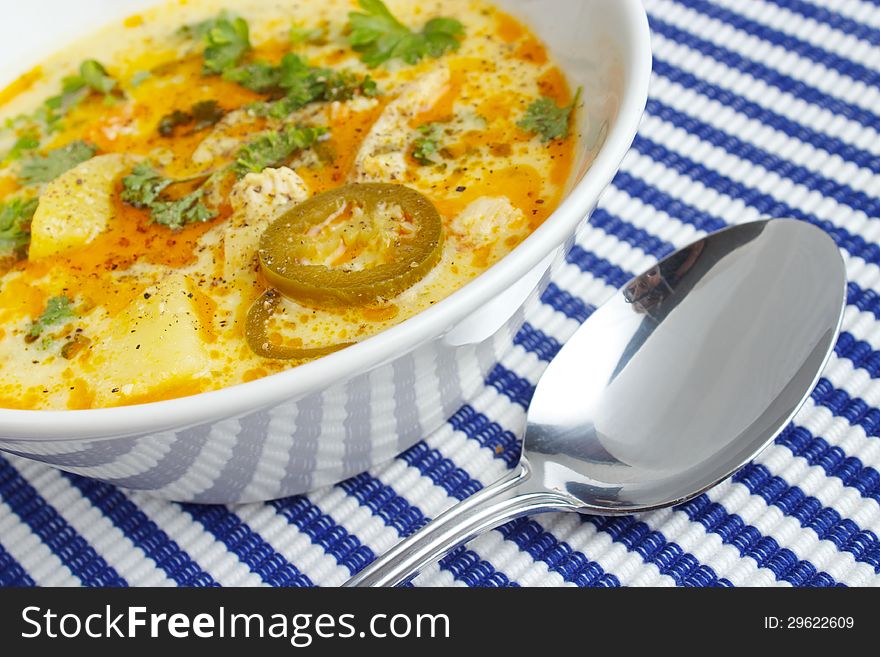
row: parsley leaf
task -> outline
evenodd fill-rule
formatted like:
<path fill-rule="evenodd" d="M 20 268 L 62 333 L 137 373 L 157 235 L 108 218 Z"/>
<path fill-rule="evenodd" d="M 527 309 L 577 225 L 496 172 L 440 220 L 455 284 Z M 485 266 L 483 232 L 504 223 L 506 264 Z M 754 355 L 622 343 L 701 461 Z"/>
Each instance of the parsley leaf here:
<path fill-rule="evenodd" d="M 201 35 L 206 47 L 204 54 L 204 73 L 208 75 L 219 74 L 236 65 L 251 49 L 248 23 L 244 19 L 222 15 L 193 28 L 194 32 Z"/>
<path fill-rule="evenodd" d="M 533 132 L 541 136 L 542 141 L 546 143 L 558 139 L 566 139 L 569 135 L 571 114 L 578 104 L 583 90 L 579 89 L 573 102 L 565 107 L 559 107 L 553 99 L 546 97 L 541 98 L 530 105 L 525 115 L 517 124 L 522 129 Z"/>
<path fill-rule="evenodd" d="M 49 183 L 77 165 L 94 157 L 97 151 L 96 147 L 83 141 L 75 141 L 63 147 L 50 151 L 44 156 L 39 156 L 26 161 L 21 168 L 20 178 L 24 184 Z"/>
<path fill-rule="evenodd" d="M 72 306 L 73 302 L 68 296 L 57 296 L 48 300 L 46 308 L 41 317 L 32 323 L 28 332 L 25 336 L 25 341 L 29 343 L 33 343 L 47 330 L 53 326 L 57 325 L 75 316 Z"/>
<path fill-rule="evenodd" d="M 174 230 L 178 230 L 190 224 L 207 222 L 216 217 L 217 213 L 204 205 L 203 201 L 205 193 L 205 189 L 200 189 L 195 192 L 175 201 L 162 202 L 154 204 L 152 210 L 152 218 L 154 222 L 168 227 Z"/>
<path fill-rule="evenodd" d="M 290 34 L 290 40 L 292 44 L 309 43 L 318 43 L 326 38 L 326 33 L 324 29 L 318 28 L 306 28 L 295 25 L 291 27 Z"/>
<path fill-rule="evenodd" d="M 363 61 L 370 67 L 375 67 L 390 60 L 400 59 L 412 66 L 427 56 L 438 58 L 447 52 L 457 50 L 460 46 L 460 40 L 464 35 L 464 27 L 458 20 L 450 18 L 436 18 L 429 21 L 421 32 L 414 32 L 394 17 L 382 0 L 360 0 L 359 4 L 364 12 L 353 12 L 349 14 L 351 32 L 349 41 L 354 50 L 360 53 Z"/>
<path fill-rule="evenodd" d="M 162 195 L 167 188 L 182 181 L 175 181 L 160 174 L 150 162 L 143 162 L 134 167 L 131 173 L 123 179 L 122 201 L 134 207 L 151 211 L 151 220 L 174 230 L 178 230 L 189 224 L 206 222 L 216 217 L 217 213 L 204 205 L 203 201 L 205 193 L 203 188 L 176 200 L 168 200 Z"/>
<path fill-rule="evenodd" d="M 369 97 L 377 94 L 377 85 L 369 76 L 362 78 L 348 71 L 338 71 L 309 65 L 307 61 L 298 55 L 288 53 L 277 67 L 260 61 L 226 71 L 224 77 L 253 91 L 281 99 L 266 103 L 260 103 L 252 108 L 256 113 L 277 118 L 283 118 L 313 102 L 328 102 L 349 100 L 359 93 Z"/>
<path fill-rule="evenodd" d="M 312 147 L 316 142 L 328 132 L 324 127 L 309 127 L 288 125 L 282 131 L 265 133 L 239 151 L 233 168 L 240 178 L 250 173 L 258 173 L 267 168 L 278 166 L 288 161 L 295 152 Z"/>
<path fill-rule="evenodd" d="M 40 144 L 40 138 L 38 133 L 33 130 L 29 130 L 18 138 L 6 156 L 5 162 L 11 162 L 19 159 L 27 152 L 39 148 Z"/>
<path fill-rule="evenodd" d="M 439 163 L 441 159 L 440 152 L 440 139 L 443 134 L 443 128 L 441 124 L 435 123 L 430 123 L 420 126 L 418 130 L 421 136 L 414 142 L 413 156 L 419 163 L 425 166 Z"/>
<path fill-rule="evenodd" d="M 195 132 L 205 129 L 218 123 L 225 116 L 225 112 L 216 100 L 208 100 L 195 103 L 189 112 L 175 110 L 161 119 L 158 130 L 163 137 L 173 137 L 176 128 L 188 125 L 192 125 Z"/>
<path fill-rule="evenodd" d="M 21 200 L 19 197 L 0 205 L 0 249 L 7 251 L 15 251 L 27 245 L 30 239 L 29 230 L 30 224 L 38 204 L 38 199 Z"/>
<path fill-rule="evenodd" d="M 85 60 L 80 67 L 80 76 L 85 86 L 101 94 L 107 95 L 113 92 L 117 86 L 117 81 L 112 78 L 101 63 L 95 60 Z"/>

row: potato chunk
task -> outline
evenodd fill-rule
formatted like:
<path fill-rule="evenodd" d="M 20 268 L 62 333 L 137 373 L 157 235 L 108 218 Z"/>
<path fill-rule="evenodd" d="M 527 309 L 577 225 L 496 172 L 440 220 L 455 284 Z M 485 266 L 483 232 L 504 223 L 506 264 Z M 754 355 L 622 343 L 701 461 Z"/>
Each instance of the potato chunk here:
<path fill-rule="evenodd" d="M 117 179 L 129 169 L 135 160 L 131 156 L 111 154 L 93 158 L 75 167 L 49 184 L 40 198 L 31 228 L 30 258 L 37 259 L 55 255 L 90 243 L 99 235 L 106 230 L 112 216 L 114 187 Z"/>
<path fill-rule="evenodd" d="M 160 395 L 164 392 L 197 387 L 198 380 L 205 375 L 209 365 L 209 356 L 196 304 L 188 278 L 178 274 L 173 274 L 148 290 L 112 320 L 112 328 L 94 352 L 94 362 L 99 380 L 96 385 L 96 402 L 100 405 L 120 405 L 130 400 Z"/>

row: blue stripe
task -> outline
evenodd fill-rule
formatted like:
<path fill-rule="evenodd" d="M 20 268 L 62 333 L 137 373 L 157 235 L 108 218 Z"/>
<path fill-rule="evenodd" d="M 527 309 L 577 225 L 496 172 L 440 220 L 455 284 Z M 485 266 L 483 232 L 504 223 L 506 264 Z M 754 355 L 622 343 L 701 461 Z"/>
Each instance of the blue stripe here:
<path fill-rule="evenodd" d="M 778 71 L 695 35 L 654 16 L 650 16 L 651 29 L 671 41 L 685 46 L 727 66 L 768 84 L 788 94 L 868 127 L 875 128 L 880 117 L 875 113 L 825 93 L 818 89 Z M 826 141 L 830 144 L 843 143 L 836 139 L 789 121 L 776 113 L 708 82 L 672 65 L 663 59 L 655 57 L 654 72 L 693 89 L 710 88 L 720 103 L 723 98 L 733 99 L 731 106 L 753 118 L 753 113 L 778 117 L 790 125 L 792 129 L 805 134 L 810 133 L 816 136 L 809 141 Z"/>
<path fill-rule="evenodd" d="M 789 35 L 747 18 L 724 7 L 716 5 L 706 0 L 674 0 L 679 4 L 690 8 L 709 17 L 723 22 L 754 37 L 783 48 L 788 52 L 793 52 L 804 58 L 811 60 L 850 78 L 874 86 L 880 86 L 880 73 L 834 53 L 793 36 Z"/>
<path fill-rule="evenodd" d="M 555 310 L 576 321 L 582 323 L 595 311 L 595 307 L 584 302 L 583 300 L 560 288 L 554 283 L 551 282 L 541 297 L 541 301 Z"/>
<path fill-rule="evenodd" d="M 261 537 L 235 515 L 222 506 L 216 506 L 189 504 L 180 504 L 181 508 L 197 521 L 254 573 L 258 575 L 264 583 L 278 587 L 313 587 L 312 582 L 293 565 L 277 552 Z"/>
<path fill-rule="evenodd" d="M 507 576 L 495 570 L 493 566 L 480 558 L 477 554 L 463 547 L 459 547 L 451 552 L 439 562 L 441 569 L 451 572 L 457 581 L 461 581 L 470 587 L 489 588 L 515 588 L 519 586 L 516 582 L 511 582 Z"/>
<path fill-rule="evenodd" d="M 0 542 L 0 587 L 32 587 L 37 586 L 35 582 L 15 559 L 5 550 L 4 546 Z"/>
<path fill-rule="evenodd" d="M 777 439 L 776 443 L 787 448 L 797 457 L 804 458 L 809 465 L 822 468 L 829 477 L 839 478 L 845 486 L 857 490 L 863 498 L 875 500 L 880 505 L 880 472 L 863 464 L 857 457 L 849 456 L 839 447 L 830 445 L 825 439 L 815 436 L 804 427 L 789 425 Z"/>
<path fill-rule="evenodd" d="M 338 484 L 339 488 L 356 499 L 363 506 L 371 510 L 374 515 L 382 519 L 386 525 L 395 529 L 402 538 L 410 535 L 425 525 L 429 520 L 420 509 L 412 505 L 391 488 L 366 472 L 347 481 Z M 461 548 L 439 562 L 441 569 L 450 571 L 456 580 L 465 582 L 468 586 L 489 587 L 505 587 L 513 585 L 507 576 L 497 570 L 489 563 L 483 560 L 474 552 Z"/>
<path fill-rule="evenodd" d="M 839 246 L 854 256 L 873 264 L 880 264 L 880 244 L 869 243 L 865 239 L 816 216 L 802 211 L 744 184 L 736 182 L 725 176 L 689 158 L 676 153 L 645 137 L 637 137 L 633 145 L 637 151 L 670 169 L 712 188 L 734 199 L 739 199 L 765 216 L 772 217 L 790 217 L 805 221 L 825 230 Z M 688 208 L 687 204 L 681 204 L 683 208 Z M 700 212 L 693 208 L 689 209 L 694 212 Z"/>
<path fill-rule="evenodd" d="M 117 488 L 97 481 L 66 473 L 62 473 L 73 486 L 118 529 L 139 549 L 180 586 L 195 587 L 218 586 L 212 577 L 198 566 L 199 565 Z"/>
<path fill-rule="evenodd" d="M 740 470 L 733 478 L 734 482 L 744 485 L 752 494 L 762 497 L 769 505 L 777 507 L 787 516 L 792 517 L 799 521 L 802 527 L 812 529 L 820 539 L 833 542 L 839 551 L 851 553 L 856 561 L 870 565 L 876 573 L 880 573 L 880 540 L 874 532 L 863 530 L 852 520 L 843 518 L 836 510 L 825 506 L 816 498 L 805 494 L 799 487 L 790 487 L 786 481 L 778 476 L 774 476 L 765 466 L 753 463 Z"/>
<path fill-rule="evenodd" d="M 658 118 L 676 126 L 712 145 L 719 147 L 738 158 L 750 162 L 808 188 L 851 208 L 862 211 L 870 217 L 880 216 L 880 200 L 870 196 L 863 192 L 830 179 L 768 152 L 695 118 L 680 112 L 660 101 L 650 100 L 647 105 L 648 112 Z"/>
<path fill-rule="evenodd" d="M 766 0 L 766 1 L 810 19 L 823 23 L 835 29 L 870 43 L 876 46 L 880 46 L 880 30 L 871 27 L 841 14 L 802 0 Z"/>
<path fill-rule="evenodd" d="M 445 458 L 436 450 L 430 448 L 425 442 L 421 442 L 402 454 L 399 458 L 410 466 L 416 468 L 436 485 L 443 488 L 452 497 L 461 501 L 482 489 L 482 484 L 474 479 L 450 460 Z M 570 562 L 554 564 L 556 571 L 569 581 L 575 582 L 583 580 L 587 572 L 594 573 L 599 566 L 580 553 L 571 551 L 571 558 L 577 567 L 571 566 Z M 519 534 L 510 538 L 522 549 L 527 549 L 529 545 Z M 543 531 L 537 521 L 525 519 L 533 531 Z M 555 541 L 558 546 L 566 545 L 559 541 Z M 566 546 L 563 550 L 570 549 Z"/>
<path fill-rule="evenodd" d="M 292 525 L 310 538 L 313 544 L 320 546 L 326 553 L 335 558 L 338 564 L 349 569 L 353 575 L 375 559 L 375 554 L 356 537 L 334 522 L 332 518 L 324 513 L 304 496 L 297 496 L 267 503 Z"/>
<path fill-rule="evenodd" d="M 70 526 L 52 506 L 47 503 L 7 460 L 0 456 L 0 496 L 13 511 L 84 585 L 90 587 L 125 587 L 127 583 L 94 549 L 79 533 Z"/>
<path fill-rule="evenodd" d="M 836 586 L 836 581 L 827 573 L 818 571 L 811 563 L 800 559 L 789 549 L 780 547 L 777 541 L 771 537 L 763 536 L 755 527 L 748 525 L 737 515 L 728 513 L 720 504 L 712 502 L 706 495 L 702 495 L 676 508 L 686 514 L 692 521 L 702 524 L 707 531 L 719 535 L 725 545 L 731 545 L 737 549 L 742 556 L 754 559 L 758 565 L 771 571 L 779 581 L 785 581 L 799 587 L 817 587 Z"/>

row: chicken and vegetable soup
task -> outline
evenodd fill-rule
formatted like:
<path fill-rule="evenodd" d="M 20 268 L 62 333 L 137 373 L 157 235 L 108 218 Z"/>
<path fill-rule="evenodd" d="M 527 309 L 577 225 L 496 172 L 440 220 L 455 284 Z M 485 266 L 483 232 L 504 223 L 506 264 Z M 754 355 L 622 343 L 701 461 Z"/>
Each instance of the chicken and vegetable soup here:
<path fill-rule="evenodd" d="M 255 380 L 345 348 L 401 322 L 440 301 L 504 257 L 543 223 L 559 204 L 572 173 L 580 92 L 571 88 L 544 46 L 524 24 L 487 3 L 464 0 L 183 1 L 133 17 L 58 55 L 16 80 L 0 97 L 0 407 L 14 409 L 90 409 L 166 400 Z"/>

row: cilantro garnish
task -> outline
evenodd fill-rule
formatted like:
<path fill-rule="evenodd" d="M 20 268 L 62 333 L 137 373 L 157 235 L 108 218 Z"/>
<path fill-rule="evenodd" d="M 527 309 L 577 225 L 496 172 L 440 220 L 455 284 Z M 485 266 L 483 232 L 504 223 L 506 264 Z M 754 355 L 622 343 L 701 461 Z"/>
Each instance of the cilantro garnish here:
<path fill-rule="evenodd" d="M 280 131 L 265 133 L 252 142 L 243 147 L 238 153 L 234 167 L 236 173 L 240 178 L 249 173 L 258 173 L 267 168 L 281 165 L 288 161 L 295 152 L 312 147 L 318 140 L 328 132 L 325 127 L 309 127 L 289 125 Z"/>
<path fill-rule="evenodd" d="M 33 343 L 48 329 L 65 321 L 74 317 L 73 304 L 72 300 L 66 296 L 57 296 L 48 300 L 46 308 L 40 318 L 33 322 L 29 330 L 25 336 L 25 341 L 29 343 Z"/>
<path fill-rule="evenodd" d="M 326 31 L 320 28 L 307 28 L 296 25 L 291 27 L 290 34 L 290 40 L 292 44 L 309 43 L 316 43 L 320 42 L 326 38 Z"/>
<path fill-rule="evenodd" d="M 26 161 L 21 168 L 20 179 L 25 184 L 49 183 L 61 175 L 79 164 L 93 158 L 97 151 L 96 147 L 83 141 L 75 141 L 63 147 L 50 151 L 44 156 L 39 156 Z"/>
<path fill-rule="evenodd" d="M 88 60 L 83 62 L 80 68 L 80 75 L 84 85 L 92 90 L 105 95 L 112 93 L 117 88 L 117 81 L 112 78 L 101 63 L 95 60 Z"/>
<path fill-rule="evenodd" d="M 438 57 L 449 51 L 457 50 L 460 46 L 460 40 L 464 35 L 464 27 L 459 21 L 451 18 L 436 18 L 429 21 L 420 32 L 414 32 L 398 20 L 381 0 L 360 0 L 359 4 L 364 12 L 353 12 L 349 15 L 351 32 L 349 40 L 354 50 L 360 53 L 363 61 L 370 67 L 375 67 L 392 59 L 400 59 L 410 65 L 415 64 L 427 56 Z"/>
<path fill-rule="evenodd" d="M 23 200 L 18 197 L 0 205 L 0 249 L 5 252 L 17 250 L 27 245 L 30 239 L 29 229 L 31 221 L 38 205 L 38 199 Z"/>
<path fill-rule="evenodd" d="M 176 110 L 162 118 L 159 124 L 159 133 L 165 137 L 173 136 L 176 128 L 189 125 L 197 132 L 217 124 L 225 116 L 225 112 L 216 100 L 208 100 L 194 104 L 189 112 Z"/>
<path fill-rule="evenodd" d="M 39 148 L 41 142 L 39 134 L 33 130 L 29 130 L 18 138 L 6 156 L 5 161 L 8 162 L 20 159 L 25 153 Z"/>
<path fill-rule="evenodd" d="M 204 74 L 209 75 L 221 74 L 228 69 L 238 64 L 241 60 L 251 49 L 248 23 L 244 19 L 224 13 L 217 17 L 188 28 L 187 31 L 197 37 L 202 39 L 206 47 L 204 53 Z"/>
<path fill-rule="evenodd" d="M 418 130 L 421 136 L 414 141 L 413 157 L 421 164 L 426 166 L 439 163 L 441 159 L 440 154 L 440 139 L 443 134 L 443 128 L 441 124 L 435 123 L 430 123 L 420 126 Z"/>
<path fill-rule="evenodd" d="M 204 189 L 200 189 L 179 199 L 171 200 L 165 198 L 164 193 L 170 186 L 188 181 L 177 181 L 161 175 L 149 161 L 136 165 L 131 173 L 123 179 L 122 200 L 133 207 L 150 210 L 152 220 L 174 230 L 178 230 L 189 224 L 206 222 L 216 217 L 217 213 L 204 205 L 203 201 L 205 193 Z"/>
<path fill-rule="evenodd" d="M 579 89 L 573 102 L 565 107 L 559 107 L 553 99 L 546 97 L 541 98 L 530 105 L 524 117 L 516 124 L 525 130 L 533 132 L 541 136 L 542 141 L 546 143 L 556 139 L 564 139 L 568 137 L 570 129 L 570 120 L 573 111 L 579 103 L 582 89 Z"/>
<path fill-rule="evenodd" d="M 269 95 L 277 100 L 258 104 L 253 108 L 257 113 L 278 118 L 283 118 L 313 102 L 328 102 L 349 100 L 359 93 L 369 97 L 377 94 L 377 85 L 369 76 L 362 78 L 348 71 L 338 71 L 309 65 L 307 61 L 298 55 L 289 52 L 277 66 L 263 62 L 256 62 L 226 71 L 225 78 L 258 93 Z"/>

